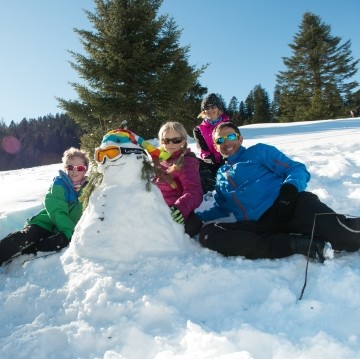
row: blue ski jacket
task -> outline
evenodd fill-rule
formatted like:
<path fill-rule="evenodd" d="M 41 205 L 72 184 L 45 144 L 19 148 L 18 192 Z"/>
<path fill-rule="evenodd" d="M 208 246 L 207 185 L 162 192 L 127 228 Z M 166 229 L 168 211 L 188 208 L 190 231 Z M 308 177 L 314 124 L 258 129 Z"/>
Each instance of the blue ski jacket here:
<path fill-rule="evenodd" d="M 264 213 L 268 209 L 272 206 L 279 193 L 280 187 L 286 183 L 294 185 L 299 192 L 304 191 L 310 178 L 310 174 L 307 170 L 304 164 L 290 159 L 283 153 L 273 146 L 259 143 L 248 148 L 242 147 L 233 155 L 228 157 L 226 163 L 220 167 L 217 173 L 215 193 L 214 197 L 215 201 L 214 206 L 208 210 L 197 213 L 201 220 L 206 222 L 221 218 L 228 217 L 232 212 L 237 221 L 257 221 Z"/>

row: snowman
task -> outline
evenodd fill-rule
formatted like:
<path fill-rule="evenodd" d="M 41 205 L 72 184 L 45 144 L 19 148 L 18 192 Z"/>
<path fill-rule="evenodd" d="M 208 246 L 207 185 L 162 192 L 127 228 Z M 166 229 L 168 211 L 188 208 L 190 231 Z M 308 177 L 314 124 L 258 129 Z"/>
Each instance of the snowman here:
<path fill-rule="evenodd" d="M 148 155 L 139 145 L 130 131 L 119 129 L 108 132 L 104 137 L 100 145 L 95 151 L 95 159 L 98 165 L 98 170 L 102 173 L 103 177 L 101 184 L 96 187 L 89 198 L 89 202 L 82 216 L 75 229 L 71 244 L 72 249 L 78 256 L 92 260 L 107 261 L 132 261 L 143 256 L 178 252 L 184 249 L 185 237 L 183 226 L 176 223 L 171 219 L 170 210 L 157 187 L 142 178 L 143 166 L 149 166 Z"/>

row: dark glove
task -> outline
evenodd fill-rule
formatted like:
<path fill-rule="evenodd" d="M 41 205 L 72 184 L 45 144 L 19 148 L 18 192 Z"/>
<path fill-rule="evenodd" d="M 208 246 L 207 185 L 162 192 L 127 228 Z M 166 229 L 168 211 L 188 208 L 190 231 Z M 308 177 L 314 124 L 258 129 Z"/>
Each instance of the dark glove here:
<path fill-rule="evenodd" d="M 215 164 L 215 159 L 213 155 L 211 154 L 207 155 L 203 158 L 203 161 L 209 164 L 213 164 L 211 165 Z"/>
<path fill-rule="evenodd" d="M 63 248 L 69 245 L 70 242 L 63 233 L 58 233 L 54 235 L 46 238 L 42 238 L 37 244 L 37 251 L 45 252 L 52 251 L 59 251 Z"/>
<path fill-rule="evenodd" d="M 171 207 L 172 217 L 175 222 L 182 224 L 184 223 L 184 218 L 180 210 L 174 207 Z"/>
<path fill-rule="evenodd" d="M 32 243 L 26 246 L 21 249 L 21 253 L 22 255 L 31 254 L 36 254 L 37 250 L 37 243 L 35 242 Z"/>
<path fill-rule="evenodd" d="M 278 220 L 284 221 L 288 221 L 292 216 L 296 203 L 296 199 L 298 192 L 297 188 L 291 184 L 285 184 L 281 186 L 279 194 L 273 205 L 274 212 Z"/>

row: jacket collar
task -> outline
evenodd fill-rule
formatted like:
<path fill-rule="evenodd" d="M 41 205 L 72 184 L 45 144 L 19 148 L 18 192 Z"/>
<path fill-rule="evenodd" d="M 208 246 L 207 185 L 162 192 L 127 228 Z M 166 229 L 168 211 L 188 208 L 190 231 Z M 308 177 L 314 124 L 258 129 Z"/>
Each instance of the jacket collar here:
<path fill-rule="evenodd" d="M 241 145 L 237 152 L 227 158 L 226 161 L 229 165 L 232 165 L 238 162 L 239 162 L 240 157 L 243 155 L 246 150 L 246 148 Z"/>
<path fill-rule="evenodd" d="M 79 192 L 75 191 L 74 187 L 71 180 L 65 172 L 61 170 L 59 170 L 59 176 L 65 185 L 67 189 L 68 195 L 69 193 L 69 197 L 68 199 L 74 202 L 78 202 L 78 198 Z"/>

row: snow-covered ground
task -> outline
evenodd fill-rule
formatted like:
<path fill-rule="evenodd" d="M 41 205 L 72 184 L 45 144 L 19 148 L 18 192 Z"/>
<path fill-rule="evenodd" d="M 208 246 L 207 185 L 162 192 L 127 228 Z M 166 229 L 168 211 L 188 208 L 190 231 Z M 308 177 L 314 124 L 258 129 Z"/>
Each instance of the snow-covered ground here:
<path fill-rule="evenodd" d="M 196 242 L 183 234 L 181 225 L 174 223 L 156 188 L 149 193 L 138 179 L 136 163 L 125 163 L 93 194 L 90 205 L 79 223 L 70 246 L 58 254 L 24 263 L 19 259 L 6 268 L 0 267 L 0 358 L 68 359 L 82 358 L 127 359 L 186 359 L 218 358 L 225 359 L 360 358 L 360 253 L 344 253 L 339 257 L 323 264 L 309 263 L 307 284 L 303 298 L 298 300 L 304 281 L 306 258 L 300 255 L 278 260 L 248 260 L 240 257 L 227 258 L 203 248 Z M 308 189 L 316 194 L 333 209 L 341 213 L 360 215 L 360 118 L 301 123 L 249 125 L 241 128 L 245 147 L 261 142 L 275 145 L 289 156 L 306 164 L 312 176 Z M 42 208 L 41 201 L 61 164 L 20 170 L 0 172 L 0 238 L 22 227 L 26 219 Z M 212 205 L 207 200 L 201 207 Z M 191 140 L 190 145 L 197 151 Z"/>

